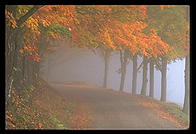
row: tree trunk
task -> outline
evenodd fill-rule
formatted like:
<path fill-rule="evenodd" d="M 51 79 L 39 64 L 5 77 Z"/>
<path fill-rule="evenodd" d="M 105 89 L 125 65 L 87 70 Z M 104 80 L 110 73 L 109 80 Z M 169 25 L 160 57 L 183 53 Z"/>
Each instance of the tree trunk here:
<path fill-rule="evenodd" d="M 122 70 L 121 74 L 121 78 L 120 87 L 120 91 L 123 91 L 124 87 L 124 83 L 126 74 L 126 66 L 124 65 L 123 64 L 122 68 L 121 72 Z"/>
<path fill-rule="evenodd" d="M 144 62 L 143 63 L 143 77 L 142 84 L 141 95 L 146 95 L 146 91 L 147 83 L 148 79 L 147 81 L 147 67 L 148 61 L 147 63 L 147 58 L 145 55 L 143 58 Z"/>
<path fill-rule="evenodd" d="M 128 50 L 124 50 L 124 55 L 121 50 L 120 52 L 121 66 L 121 74 L 120 89 L 118 90 L 123 91 L 124 87 L 125 78 L 126 74 L 126 67 L 128 59 Z"/>
<path fill-rule="evenodd" d="M 18 27 L 14 29 L 11 27 L 7 27 L 6 25 L 6 42 L 5 40 L 6 46 L 6 104 L 9 103 L 8 100 L 10 98 L 8 94 L 14 86 L 18 86 L 20 83 L 21 78 L 23 77 L 22 68 L 23 64 L 21 63 L 22 61 L 21 56 L 18 51 L 22 45 L 22 41 L 23 34 L 22 36 L 20 29 L 21 31 L 20 25 L 23 23 L 40 8 L 43 6 L 41 5 L 36 5 L 27 13 L 18 20 L 16 20 L 17 24 Z M 5 8 L 10 12 L 11 12 L 14 18 L 16 18 L 16 15 L 17 5 L 9 5 Z M 12 68 L 15 67 L 16 69 Z"/>
<path fill-rule="evenodd" d="M 132 94 L 136 94 L 137 88 L 137 57 L 136 53 L 133 57 L 133 70 L 132 75 L 133 73 L 132 82 Z"/>
<path fill-rule="evenodd" d="M 166 58 L 162 58 L 162 63 L 161 78 L 161 101 L 164 101 L 165 103 L 166 99 L 166 95 L 167 81 L 167 76 L 166 78 L 167 72 L 167 59 Z"/>
<path fill-rule="evenodd" d="M 109 56 L 110 52 L 107 50 L 105 50 L 104 59 L 105 65 L 104 78 L 104 82 L 103 87 L 106 88 L 107 88 L 107 81 L 108 75 L 109 61 Z"/>
<path fill-rule="evenodd" d="M 185 95 L 184 99 L 183 112 L 187 114 L 189 114 L 189 109 L 190 107 L 189 108 L 190 102 L 189 98 L 190 94 L 190 84 L 189 86 L 190 79 L 190 75 L 189 71 L 190 67 L 190 56 L 188 56 L 190 55 L 186 56 L 185 63 Z"/>
<path fill-rule="evenodd" d="M 152 97 L 153 99 L 154 95 L 154 64 L 152 60 L 150 62 L 150 97 Z"/>
<path fill-rule="evenodd" d="M 49 82 L 49 78 L 50 70 L 50 65 L 49 54 L 48 57 L 48 63 L 47 76 L 47 82 Z"/>

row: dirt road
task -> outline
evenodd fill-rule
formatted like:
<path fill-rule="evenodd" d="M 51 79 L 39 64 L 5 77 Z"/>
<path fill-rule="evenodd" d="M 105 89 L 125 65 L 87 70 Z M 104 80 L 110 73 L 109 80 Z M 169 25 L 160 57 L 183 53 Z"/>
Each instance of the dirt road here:
<path fill-rule="evenodd" d="M 77 104 L 78 112 L 82 117 L 86 116 L 87 120 L 90 120 L 84 129 L 107 129 L 111 130 L 116 129 L 120 130 L 125 129 L 133 129 L 133 130 L 137 129 L 141 130 L 152 129 L 180 129 L 174 124 L 168 120 L 163 119 L 158 116 L 152 109 L 144 107 L 138 104 L 136 100 L 131 95 L 127 93 L 122 93 L 129 95 L 124 95 L 118 94 L 118 91 L 113 91 L 106 89 L 91 86 L 81 85 L 71 85 L 60 83 L 51 83 L 50 85 L 64 97 L 69 97 L 73 102 Z M 81 108 L 86 107 L 85 110 Z M 79 122 L 77 119 L 75 122 Z M 72 126 L 73 128 L 76 126 Z"/>

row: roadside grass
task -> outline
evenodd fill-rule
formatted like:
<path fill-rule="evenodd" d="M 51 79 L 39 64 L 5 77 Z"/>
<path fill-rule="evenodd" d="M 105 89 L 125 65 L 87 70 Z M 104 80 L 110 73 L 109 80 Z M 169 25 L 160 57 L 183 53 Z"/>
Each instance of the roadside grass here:
<path fill-rule="evenodd" d="M 187 129 L 189 128 L 190 116 L 186 114 L 182 111 L 183 108 L 179 105 L 174 103 L 168 102 L 163 102 L 156 99 L 152 98 L 148 96 L 136 95 L 134 95 L 138 103 L 144 106 L 152 109 L 157 112 L 157 113 L 160 117 L 171 121 L 176 124 L 176 125 L 185 129 Z"/>
<path fill-rule="evenodd" d="M 188 126 L 190 121 L 190 116 L 186 114 L 182 111 L 183 109 L 182 107 L 176 104 L 172 103 L 166 103 L 162 102 L 163 105 L 162 106 L 165 111 L 168 112 L 172 115 L 177 119 L 178 119 L 181 124 L 184 124 L 184 126 Z"/>

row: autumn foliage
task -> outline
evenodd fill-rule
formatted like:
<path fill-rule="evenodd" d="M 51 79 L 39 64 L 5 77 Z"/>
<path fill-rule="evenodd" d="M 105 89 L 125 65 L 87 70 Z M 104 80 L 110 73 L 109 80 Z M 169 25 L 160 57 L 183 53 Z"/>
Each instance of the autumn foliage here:
<path fill-rule="evenodd" d="M 183 58 L 189 54 L 190 45 L 189 43 L 190 34 L 189 32 L 190 28 L 185 17 L 185 13 L 183 7 L 177 7 L 173 5 L 162 5 L 151 7 L 147 5 L 82 5 L 46 5 L 42 6 L 34 5 L 13 5 L 7 7 L 5 11 L 6 33 L 6 96 L 9 92 L 14 96 L 15 100 L 10 100 L 21 109 L 24 99 L 17 94 L 16 89 L 22 89 L 24 83 L 29 86 L 36 85 L 40 67 L 40 62 L 42 62 L 42 57 L 45 53 L 49 53 L 56 50 L 61 45 L 54 45 L 53 41 L 65 41 L 73 47 L 88 48 L 94 51 L 98 48 L 105 50 L 114 51 L 120 51 L 122 61 L 122 51 L 126 57 L 124 61 L 127 62 L 127 57 L 130 56 L 136 56 L 138 55 L 150 59 L 158 59 L 163 56 L 166 60 L 166 64 L 170 60 L 174 60 L 178 58 Z M 91 117 L 85 116 L 85 112 L 89 110 L 87 106 L 79 107 L 80 113 L 76 113 L 70 120 L 71 125 L 80 128 L 87 126 Z M 160 109 L 154 104 L 146 104 L 142 102 L 147 107 L 151 106 L 156 112 L 160 114 Z M 41 129 L 46 125 L 42 122 L 35 123 L 31 121 L 32 125 Z M 7 110 L 6 120 L 13 120 L 9 111 Z M 164 113 L 160 115 L 169 118 L 171 117 Z M 13 124 L 9 124 L 14 128 L 17 126 Z M 36 110 L 31 113 L 36 115 Z M 126 63 L 123 65 L 126 71 Z M 41 107 L 41 103 L 37 102 L 37 104 Z M 20 110 L 18 114 L 24 114 Z M 44 95 L 42 99 L 46 99 Z M 29 109 L 29 107 L 24 108 Z"/>

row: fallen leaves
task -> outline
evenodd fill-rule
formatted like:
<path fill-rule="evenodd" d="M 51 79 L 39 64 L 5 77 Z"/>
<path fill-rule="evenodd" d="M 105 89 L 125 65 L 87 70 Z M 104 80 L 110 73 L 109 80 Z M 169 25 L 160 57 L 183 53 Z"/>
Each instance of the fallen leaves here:
<path fill-rule="evenodd" d="M 75 129 L 84 129 L 88 127 L 92 119 L 91 110 L 90 108 L 87 104 L 83 103 L 79 105 L 78 105 L 75 110 L 75 113 L 70 117 L 70 121 L 69 121 L 72 128 Z"/>
<path fill-rule="evenodd" d="M 145 99 L 140 96 L 141 97 L 137 96 L 136 99 L 139 104 L 143 106 L 151 109 L 157 113 L 157 115 L 163 119 L 169 120 L 170 121 L 177 125 L 179 127 L 188 128 L 188 124 L 185 124 L 178 120 L 175 116 L 164 110 L 161 106 L 162 105 L 152 100 Z"/>
<path fill-rule="evenodd" d="M 43 124 L 39 122 L 38 124 L 39 128 L 42 128 L 43 126 Z"/>

